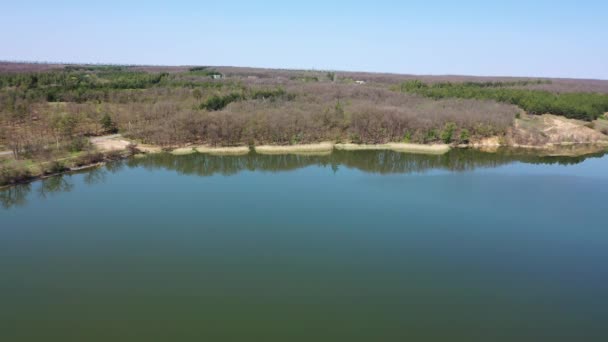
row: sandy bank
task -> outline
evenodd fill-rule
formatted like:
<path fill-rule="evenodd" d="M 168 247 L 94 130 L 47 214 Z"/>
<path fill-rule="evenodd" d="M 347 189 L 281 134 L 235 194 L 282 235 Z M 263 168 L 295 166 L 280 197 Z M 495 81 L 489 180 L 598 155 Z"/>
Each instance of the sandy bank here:
<path fill-rule="evenodd" d="M 515 147 L 528 147 L 549 148 L 555 145 L 582 144 L 603 144 L 608 142 L 608 137 L 600 131 L 590 128 L 597 125 L 600 130 L 603 128 L 602 123 L 593 123 L 547 114 L 542 115 L 524 115 L 520 119 L 516 119 L 514 124 L 507 136 L 507 145 Z"/>
<path fill-rule="evenodd" d="M 216 147 L 205 145 L 200 146 L 193 147 L 197 152 L 215 155 L 244 155 L 249 153 L 250 149 L 248 146 L 226 147 Z"/>
<path fill-rule="evenodd" d="M 193 148 L 195 147 L 185 147 L 181 148 L 177 148 L 170 151 L 170 154 L 175 155 L 185 155 L 192 154 L 198 152 Z"/>
<path fill-rule="evenodd" d="M 228 147 L 216 147 L 205 145 L 200 145 L 198 146 L 190 146 L 181 148 L 173 149 L 170 153 L 174 155 L 186 155 L 196 153 L 201 153 L 215 155 L 243 155 L 249 153 L 250 150 L 248 146 Z"/>
<path fill-rule="evenodd" d="M 326 154 L 331 153 L 334 147 L 334 144 L 329 142 L 322 142 L 324 143 L 312 144 L 292 145 L 280 146 L 268 145 L 256 146 L 255 149 L 256 152 L 262 154 L 305 154 L 310 155 L 315 154 Z"/>
<path fill-rule="evenodd" d="M 400 152 L 423 154 L 442 154 L 446 153 L 450 150 L 450 146 L 446 144 L 423 145 L 423 144 L 396 143 L 378 144 L 352 144 L 348 143 L 346 144 L 336 144 L 335 148 L 339 150 L 355 151 L 366 150 L 388 150 Z"/>
<path fill-rule="evenodd" d="M 509 146 L 513 148 L 527 149 L 531 151 L 535 151 L 533 155 L 542 156 L 576 157 L 588 155 L 597 153 L 606 152 L 608 151 L 608 143 L 602 142 L 597 142 L 593 143 L 573 143 L 549 144 L 542 146 L 521 145 Z"/>
<path fill-rule="evenodd" d="M 143 144 L 137 144 L 136 146 L 137 150 L 141 151 L 141 152 L 149 154 L 154 153 L 160 153 L 163 151 L 161 147 L 153 145 Z"/>

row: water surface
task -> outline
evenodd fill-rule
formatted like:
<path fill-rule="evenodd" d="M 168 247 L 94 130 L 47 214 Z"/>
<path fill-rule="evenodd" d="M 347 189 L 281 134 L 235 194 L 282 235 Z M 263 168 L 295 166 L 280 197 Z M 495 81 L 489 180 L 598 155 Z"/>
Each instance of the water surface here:
<path fill-rule="evenodd" d="M 600 154 L 585 158 L 539 158 L 515 152 L 487 153 L 457 150 L 442 156 L 425 156 L 391 152 L 335 152 L 328 156 L 267 156 L 252 154 L 238 157 L 157 155 L 113 164 L 84 173 L 50 179 L 0 192 L 0 341 L 528 341 L 607 341 L 608 333 L 608 158 Z"/>

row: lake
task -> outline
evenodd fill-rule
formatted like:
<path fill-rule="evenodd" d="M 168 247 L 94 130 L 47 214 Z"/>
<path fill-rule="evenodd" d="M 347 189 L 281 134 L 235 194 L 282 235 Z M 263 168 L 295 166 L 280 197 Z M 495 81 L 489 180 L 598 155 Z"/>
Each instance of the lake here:
<path fill-rule="evenodd" d="M 490 341 L 607 341 L 608 337 L 608 155 L 598 154 L 587 157 L 535 157 L 520 151 L 481 152 L 457 149 L 442 156 L 426 156 L 385 151 L 337 152 L 323 156 L 281 155 L 211 156 L 199 154 L 180 156 L 161 154 L 119 162 L 82 173 L 48 179 L 0 191 L 0 341 Z"/>

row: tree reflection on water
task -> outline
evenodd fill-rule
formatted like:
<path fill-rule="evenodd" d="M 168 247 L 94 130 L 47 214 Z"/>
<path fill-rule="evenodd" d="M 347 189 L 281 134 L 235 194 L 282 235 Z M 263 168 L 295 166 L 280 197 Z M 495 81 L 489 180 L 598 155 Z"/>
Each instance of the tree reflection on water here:
<path fill-rule="evenodd" d="M 125 168 L 144 168 L 149 170 L 162 169 L 176 171 L 181 174 L 204 176 L 225 175 L 233 175 L 246 171 L 283 172 L 311 166 L 330 167 L 334 173 L 339 173 L 342 167 L 354 169 L 370 173 L 395 174 L 421 173 L 431 170 L 446 170 L 454 172 L 471 171 L 480 168 L 492 168 L 516 162 L 531 164 L 552 164 L 569 165 L 578 164 L 590 158 L 600 158 L 606 155 L 605 151 L 578 157 L 539 156 L 529 151 L 507 149 L 492 153 L 465 149 L 455 149 L 443 155 L 431 155 L 411 154 L 389 151 L 336 151 L 327 155 L 299 155 L 295 154 L 275 155 L 261 155 L 253 152 L 243 156 L 218 156 L 203 154 L 194 154 L 182 156 L 167 154 L 157 154 L 109 163 L 103 167 L 95 168 L 79 172 L 82 176 L 82 183 L 89 185 L 103 183 L 109 175 L 120 172 Z M 27 205 L 27 197 L 33 192 L 42 198 L 47 198 L 57 193 L 71 192 L 75 186 L 72 179 L 73 173 L 44 179 L 30 184 L 17 185 L 0 190 L 0 205 L 6 209 Z"/>

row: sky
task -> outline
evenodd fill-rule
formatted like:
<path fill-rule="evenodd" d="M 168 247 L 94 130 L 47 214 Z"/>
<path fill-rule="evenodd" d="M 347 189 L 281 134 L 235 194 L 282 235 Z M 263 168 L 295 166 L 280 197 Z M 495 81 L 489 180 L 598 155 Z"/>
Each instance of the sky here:
<path fill-rule="evenodd" d="M 414 1 L 338 1 L 320 0 L 294 1 L 153 1 L 49 1 L 23 1 L 6 1 L 0 8 L 0 60 L 161 65 L 245 66 L 275 68 L 387 72 L 412 74 L 559 77 L 608 79 L 608 1 L 545 1 L 456 1 L 436 0 Z"/>

